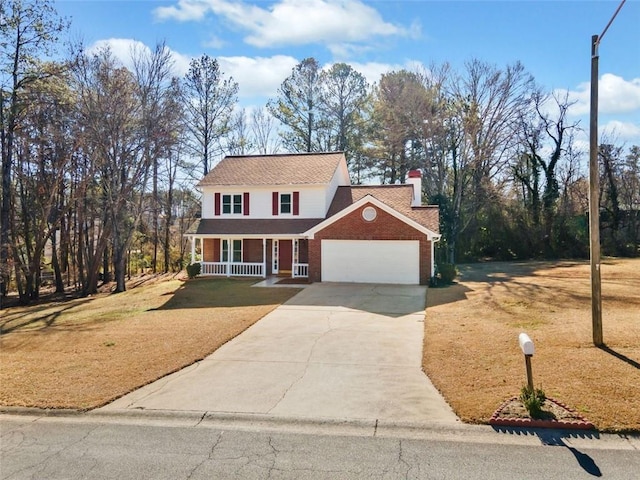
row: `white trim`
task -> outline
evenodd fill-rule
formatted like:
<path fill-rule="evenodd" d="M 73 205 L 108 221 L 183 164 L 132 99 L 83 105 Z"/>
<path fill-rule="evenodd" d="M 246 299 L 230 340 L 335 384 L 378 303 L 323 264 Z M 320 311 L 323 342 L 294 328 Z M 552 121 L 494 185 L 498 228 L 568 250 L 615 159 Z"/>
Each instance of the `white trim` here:
<path fill-rule="evenodd" d="M 356 202 L 303 233 L 303 235 L 314 240 L 315 234 L 366 204 L 369 203 L 376 206 L 380 209 L 386 212 L 427 236 L 429 240 L 436 241 L 440 239 L 441 235 L 434 232 L 402 214 L 369 194 Z"/>
<path fill-rule="evenodd" d="M 294 189 L 310 187 L 318 187 L 320 186 L 325 187 L 330 184 L 330 180 L 329 182 L 319 183 L 307 183 L 295 184 L 291 183 L 281 184 L 264 184 L 260 183 L 256 184 L 212 184 L 202 185 L 198 184 L 194 187 L 198 189 L 211 189 L 222 188 L 231 190 L 244 189 L 253 189 L 257 188 L 262 189 L 275 189 L 276 192 L 278 188 L 287 189 L 295 188 Z"/>
<path fill-rule="evenodd" d="M 221 234 L 198 234 L 197 238 L 218 239 L 225 239 L 229 238 L 242 239 L 261 239 L 265 237 L 269 239 L 295 239 L 293 238 L 303 239 L 308 238 L 303 234 L 267 234 L 263 233 L 247 234 Z"/>

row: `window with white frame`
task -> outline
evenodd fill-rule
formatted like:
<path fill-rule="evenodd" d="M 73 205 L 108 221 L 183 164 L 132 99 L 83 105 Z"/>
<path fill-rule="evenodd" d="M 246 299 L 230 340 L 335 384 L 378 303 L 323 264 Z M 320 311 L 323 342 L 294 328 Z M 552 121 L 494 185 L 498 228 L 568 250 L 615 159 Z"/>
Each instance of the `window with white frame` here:
<path fill-rule="evenodd" d="M 289 193 L 281 193 L 280 196 L 280 213 L 283 214 L 291 214 L 292 212 L 292 195 Z"/>
<path fill-rule="evenodd" d="M 242 240 L 232 240 L 232 263 L 242 263 Z M 221 243 L 221 259 L 223 263 L 229 262 L 229 244 L 227 239 L 223 239 Z"/>
<path fill-rule="evenodd" d="M 222 214 L 242 214 L 243 210 L 242 208 L 243 196 L 242 194 L 226 194 L 222 196 Z"/>

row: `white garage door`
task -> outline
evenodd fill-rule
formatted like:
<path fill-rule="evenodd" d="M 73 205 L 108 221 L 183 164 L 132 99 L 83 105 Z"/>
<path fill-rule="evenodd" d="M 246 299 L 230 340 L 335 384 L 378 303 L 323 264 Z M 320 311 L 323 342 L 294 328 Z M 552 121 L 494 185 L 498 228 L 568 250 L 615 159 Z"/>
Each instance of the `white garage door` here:
<path fill-rule="evenodd" d="M 329 240 L 322 240 L 321 247 L 321 255 L 322 281 L 373 283 L 419 284 L 419 241 Z"/>

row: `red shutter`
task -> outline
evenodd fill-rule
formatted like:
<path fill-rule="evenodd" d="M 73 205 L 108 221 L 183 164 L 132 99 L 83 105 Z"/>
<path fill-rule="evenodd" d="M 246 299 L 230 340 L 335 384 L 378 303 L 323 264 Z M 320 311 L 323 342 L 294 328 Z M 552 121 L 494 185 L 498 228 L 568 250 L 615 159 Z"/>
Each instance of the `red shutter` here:
<path fill-rule="evenodd" d="M 272 215 L 277 216 L 279 212 L 279 196 L 278 192 L 273 192 L 272 195 Z"/>
<path fill-rule="evenodd" d="M 293 192 L 293 215 L 295 216 L 299 215 L 299 192 Z"/>
<path fill-rule="evenodd" d="M 246 192 L 242 195 L 244 196 L 243 201 L 243 214 L 246 216 L 248 216 L 250 211 L 249 206 L 249 192 Z"/>
<path fill-rule="evenodd" d="M 214 202 L 215 216 L 219 216 L 221 213 L 221 195 L 219 192 L 214 194 Z"/>

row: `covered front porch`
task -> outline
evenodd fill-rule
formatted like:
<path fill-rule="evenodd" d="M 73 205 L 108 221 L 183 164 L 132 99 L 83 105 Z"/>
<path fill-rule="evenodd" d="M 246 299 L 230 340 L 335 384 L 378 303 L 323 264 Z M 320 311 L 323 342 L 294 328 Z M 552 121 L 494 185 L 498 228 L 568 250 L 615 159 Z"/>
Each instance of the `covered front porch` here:
<path fill-rule="evenodd" d="M 307 278 L 309 270 L 308 259 L 308 239 L 296 237 L 283 238 L 222 236 L 195 236 L 191 236 L 191 263 L 201 263 L 201 275 L 207 276 L 242 277 L 260 277 L 265 278 L 271 275 L 296 278 Z"/>

